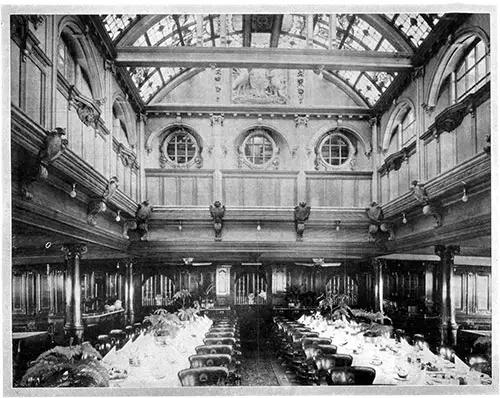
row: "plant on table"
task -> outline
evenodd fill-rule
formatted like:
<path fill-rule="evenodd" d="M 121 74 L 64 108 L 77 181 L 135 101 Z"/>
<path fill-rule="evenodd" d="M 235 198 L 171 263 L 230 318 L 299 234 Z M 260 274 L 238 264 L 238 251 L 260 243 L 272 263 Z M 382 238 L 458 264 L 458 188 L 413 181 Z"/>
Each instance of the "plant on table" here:
<path fill-rule="evenodd" d="M 65 347 L 61 346 L 57 346 L 43 353 L 35 360 L 20 381 L 20 387 L 109 387 L 109 379 L 108 370 L 99 362 L 102 358 L 100 354 L 87 341 L 79 345 Z"/>
<path fill-rule="evenodd" d="M 300 286 L 296 285 L 288 285 L 285 289 L 285 299 L 290 307 L 298 307 L 300 304 L 300 297 L 301 291 Z"/>
<path fill-rule="evenodd" d="M 330 319 L 335 320 L 348 320 L 356 318 L 347 302 L 353 302 L 355 298 L 353 294 L 336 293 L 332 292 L 327 292 L 318 298 L 319 301 L 318 305 L 318 309 L 322 312 L 327 312 Z"/>

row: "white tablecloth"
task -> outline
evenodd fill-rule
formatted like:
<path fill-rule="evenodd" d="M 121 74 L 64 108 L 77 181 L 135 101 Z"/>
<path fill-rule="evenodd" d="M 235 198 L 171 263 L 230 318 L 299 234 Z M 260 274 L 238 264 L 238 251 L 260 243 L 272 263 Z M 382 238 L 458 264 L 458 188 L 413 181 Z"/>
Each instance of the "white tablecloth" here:
<path fill-rule="evenodd" d="M 195 322 L 186 322 L 180 333 L 174 339 L 166 339 L 164 345 L 157 341 L 151 334 L 141 335 L 133 343 L 130 339 L 125 346 L 118 351 L 114 350 L 110 351 L 103 360 L 104 365 L 111 371 L 116 370 L 127 373 L 127 378 L 110 380 L 110 387 L 142 388 L 177 387 L 181 386 L 177 375 L 179 371 L 190 367 L 189 356 L 194 355 L 196 346 L 203 345 L 203 339 L 212 322 L 204 317 Z"/>

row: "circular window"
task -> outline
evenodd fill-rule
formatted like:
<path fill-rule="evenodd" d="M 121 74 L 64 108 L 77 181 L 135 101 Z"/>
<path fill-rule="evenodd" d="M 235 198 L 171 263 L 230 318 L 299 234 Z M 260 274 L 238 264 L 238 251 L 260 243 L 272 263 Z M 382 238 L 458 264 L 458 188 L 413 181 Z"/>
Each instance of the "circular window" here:
<path fill-rule="evenodd" d="M 332 166 L 338 166 L 344 164 L 348 160 L 349 156 L 349 145 L 346 139 L 339 135 L 334 133 L 326 137 L 321 144 L 320 151 L 323 161 Z"/>
<path fill-rule="evenodd" d="M 261 128 L 257 128 L 249 131 L 249 133 L 242 144 L 239 149 L 240 153 L 240 159 L 250 167 L 260 168 L 264 168 L 271 164 L 274 164 L 277 160 L 277 155 L 279 151 L 270 133 L 266 130 Z"/>
<path fill-rule="evenodd" d="M 168 136 L 166 142 L 166 153 L 168 160 L 174 163 L 182 165 L 188 163 L 195 158 L 198 150 L 196 141 L 192 135 L 184 131 L 177 131 Z"/>

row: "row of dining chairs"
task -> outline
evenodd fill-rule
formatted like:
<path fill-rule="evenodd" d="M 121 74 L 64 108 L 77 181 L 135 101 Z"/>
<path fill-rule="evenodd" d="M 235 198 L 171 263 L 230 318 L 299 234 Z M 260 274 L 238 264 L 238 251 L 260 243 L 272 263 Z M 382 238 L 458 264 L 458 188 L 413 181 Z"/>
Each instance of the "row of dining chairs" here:
<path fill-rule="evenodd" d="M 178 374 L 182 386 L 205 386 L 228 385 L 241 385 L 240 365 L 241 349 L 239 334 L 239 329 L 237 321 L 229 318 L 223 318 L 214 322 L 209 330 L 205 335 L 204 344 L 195 348 L 196 354 L 189 356 L 190 368 L 181 370 Z"/>
<path fill-rule="evenodd" d="M 353 357 L 350 355 L 337 353 L 337 346 L 333 344 L 331 338 L 320 337 L 318 333 L 296 321 L 276 317 L 274 320 L 278 351 L 278 356 L 289 373 L 294 375 L 296 382 L 307 385 L 316 384 L 326 384 L 330 385 L 345 384 L 367 385 L 372 384 L 376 374 L 374 368 L 356 366 L 352 366 Z"/>
<path fill-rule="evenodd" d="M 146 326 L 139 322 L 140 323 L 134 323 L 134 325 L 129 325 L 122 329 L 114 329 L 109 332 L 105 334 L 98 335 L 96 340 L 93 345 L 96 350 L 100 353 L 102 357 L 105 357 L 108 352 L 112 349 L 116 347 L 116 350 L 120 350 L 130 339 L 134 340 L 145 330 Z"/>

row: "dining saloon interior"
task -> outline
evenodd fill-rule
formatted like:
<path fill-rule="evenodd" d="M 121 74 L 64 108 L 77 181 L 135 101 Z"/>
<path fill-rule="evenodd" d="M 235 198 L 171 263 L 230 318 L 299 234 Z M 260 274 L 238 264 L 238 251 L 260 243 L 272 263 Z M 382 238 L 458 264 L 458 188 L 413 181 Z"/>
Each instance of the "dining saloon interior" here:
<path fill-rule="evenodd" d="M 12 390 L 37 387 L 85 387 L 177 389 L 213 386 L 235 392 L 240 388 L 264 386 L 277 393 L 284 387 L 334 394 L 339 385 L 401 387 L 443 393 L 451 391 L 498 391 L 498 354 L 492 341 L 491 168 L 490 13 L 170 14 L 53 14 L 10 14 L 6 20 L 10 34 L 11 263 L 4 286 L 9 289 L 10 312 L 7 316 L 7 384 Z"/>

